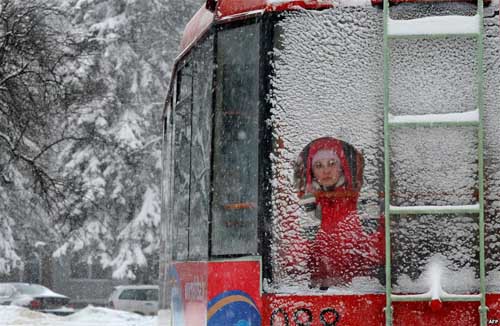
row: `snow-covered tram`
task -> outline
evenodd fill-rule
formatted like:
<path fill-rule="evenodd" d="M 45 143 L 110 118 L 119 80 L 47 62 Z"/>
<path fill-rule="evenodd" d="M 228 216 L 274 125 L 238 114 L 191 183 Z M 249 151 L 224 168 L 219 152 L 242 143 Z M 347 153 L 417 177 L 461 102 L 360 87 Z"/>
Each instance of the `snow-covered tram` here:
<path fill-rule="evenodd" d="M 186 27 L 175 66 L 164 114 L 162 233 L 160 272 L 160 324 L 182 326 L 215 325 L 287 325 L 500 325 L 500 41 L 498 0 L 473 2 L 411 0 L 207 0 Z"/>

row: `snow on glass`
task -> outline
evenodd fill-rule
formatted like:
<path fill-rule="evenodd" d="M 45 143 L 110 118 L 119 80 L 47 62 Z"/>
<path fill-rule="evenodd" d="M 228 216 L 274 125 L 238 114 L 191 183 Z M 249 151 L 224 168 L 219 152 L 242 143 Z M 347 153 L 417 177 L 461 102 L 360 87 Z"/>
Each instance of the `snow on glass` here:
<path fill-rule="evenodd" d="M 279 43 L 274 48 L 272 88 L 269 100 L 273 106 L 270 122 L 274 127 L 274 137 L 284 143 L 270 156 L 273 163 L 273 225 L 272 254 L 275 259 L 273 284 L 267 284 L 268 290 L 282 292 L 309 292 L 310 273 L 307 266 L 307 254 L 298 221 L 304 212 L 294 186 L 294 163 L 305 146 L 315 139 L 327 136 L 343 140 L 361 152 L 364 158 L 363 184 L 358 205 L 358 213 L 367 232 L 372 232 L 383 212 L 384 167 L 383 104 L 382 16 L 377 8 L 362 5 L 355 7 L 342 6 L 319 12 L 304 11 L 283 13 L 277 29 Z M 440 40 L 391 40 L 391 122 L 478 122 L 475 82 L 475 41 L 461 38 Z M 393 130 L 391 137 L 391 206 L 421 207 L 431 206 L 477 208 L 477 133 L 474 127 L 443 127 L 432 128 L 400 128 Z M 431 275 L 440 275 L 440 295 L 476 293 L 478 286 L 478 214 L 463 213 L 436 215 L 423 214 L 394 216 L 391 221 L 394 286 L 395 293 L 426 293 L 432 289 Z M 500 87 L 500 62 L 493 57 L 499 52 L 498 32 L 498 17 L 486 15 L 485 34 L 497 36 L 485 39 L 485 125 L 486 133 L 485 170 L 488 186 L 485 196 L 486 206 L 488 274 L 489 280 L 498 274 L 499 243 L 497 233 L 500 226 L 495 217 L 500 211 L 498 196 L 500 188 L 500 132 L 495 105 L 500 102 L 500 96 L 496 90 Z M 384 292 L 380 278 L 357 277 L 348 286 L 331 287 L 327 292 L 338 293 Z M 429 8 L 424 3 L 420 6 L 402 5 L 390 9 L 393 19 L 408 19 L 410 15 L 422 18 Z M 475 6 L 458 4 L 458 15 L 465 15 L 473 22 Z M 450 16 L 449 3 L 436 6 L 442 16 Z M 439 272 L 432 273 L 430 267 L 439 258 Z"/>

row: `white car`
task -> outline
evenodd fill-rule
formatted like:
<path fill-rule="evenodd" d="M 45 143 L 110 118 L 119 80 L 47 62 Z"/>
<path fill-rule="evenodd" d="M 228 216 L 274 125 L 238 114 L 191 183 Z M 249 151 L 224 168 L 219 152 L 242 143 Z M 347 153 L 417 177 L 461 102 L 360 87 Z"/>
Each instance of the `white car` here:
<path fill-rule="evenodd" d="M 158 311 L 158 303 L 159 287 L 156 285 L 124 285 L 115 287 L 108 300 L 108 305 L 110 308 L 132 312 L 134 312 L 143 315 L 156 315 Z"/>
<path fill-rule="evenodd" d="M 73 313 L 74 309 L 68 305 L 70 298 L 61 294 L 53 292 L 53 291 L 39 284 L 21 283 L 0 283 L 0 305 L 15 305 L 25 307 L 33 310 L 60 315 L 67 315 Z"/>

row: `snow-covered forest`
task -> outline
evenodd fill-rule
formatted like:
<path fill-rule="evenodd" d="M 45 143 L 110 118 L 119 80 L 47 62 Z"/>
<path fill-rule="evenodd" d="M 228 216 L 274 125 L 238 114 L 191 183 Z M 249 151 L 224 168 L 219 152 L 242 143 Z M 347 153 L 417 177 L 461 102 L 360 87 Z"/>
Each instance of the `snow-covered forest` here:
<path fill-rule="evenodd" d="M 110 268 L 114 278 L 136 278 L 140 274 L 157 267 L 159 242 L 160 196 L 159 177 L 160 173 L 161 117 L 173 61 L 176 55 L 183 26 L 200 4 L 200 0 L 156 0 L 148 1 L 126 0 L 0 0 L 1 31 L 0 43 L 0 274 L 7 274 L 23 267 L 24 255 L 35 247 L 42 246 L 57 257 L 77 251 L 82 262 L 99 262 L 105 268 Z"/>

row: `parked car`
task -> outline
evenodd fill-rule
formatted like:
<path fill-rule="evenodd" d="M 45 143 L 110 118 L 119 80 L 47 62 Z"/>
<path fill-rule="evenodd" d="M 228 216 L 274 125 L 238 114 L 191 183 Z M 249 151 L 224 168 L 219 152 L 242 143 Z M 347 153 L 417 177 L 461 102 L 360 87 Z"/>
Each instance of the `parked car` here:
<path fill-rule="evenodd" d="M 68 305 L 70 298 L 64 295 L 55 292 L 39 284 L 19 283 L 0 283 L 0 305 L 15 305 L 25 307 L 33 310 L 60 315 L 67 315 L 73 313 L 74 309 Z"/>
<path fill-rule="evenodd" d="M 108 303 L 109 308 L 133 312 L 143 315 L 153 315 L 158 313 L 158 303 L 159 287 L 156 285 L 123 285 L 119 286 L 116 286 L 109 298 Z"/>

